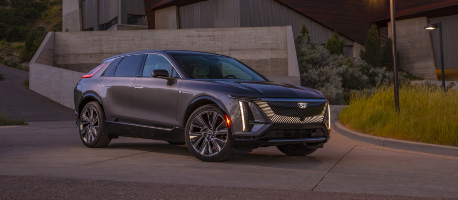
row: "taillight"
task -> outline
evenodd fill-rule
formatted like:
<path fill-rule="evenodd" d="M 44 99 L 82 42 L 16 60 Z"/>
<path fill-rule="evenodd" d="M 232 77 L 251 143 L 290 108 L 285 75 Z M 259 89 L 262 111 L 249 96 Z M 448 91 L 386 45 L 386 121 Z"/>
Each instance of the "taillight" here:
<path fill-rule="evenodd" d="M 106 64 L 104 63 L 102 64 L 94 70 L 91 72 L 93 73 L 89 72 L 89 73 L 82 76 L 81 78 L 90 78 L 94 76 L 92 75 L 94 75 Z"/>

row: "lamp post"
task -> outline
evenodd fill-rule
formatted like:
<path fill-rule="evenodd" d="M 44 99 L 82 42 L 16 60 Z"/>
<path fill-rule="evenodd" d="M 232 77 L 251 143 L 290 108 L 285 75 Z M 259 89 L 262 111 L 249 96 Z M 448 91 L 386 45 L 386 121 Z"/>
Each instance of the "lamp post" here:
<path fill-rule="evenodd" d="M 392 37 L 393 59 L 394 64 L 393 62 L 394 70 L 393 68 L 394 78 L 394 91 L 395 103 L 396 111 L 399 112 L 400 112 L 399 98 L 399 94 L 398 75 L 397 56 L 396 37 L 396 33 L 395 14 L 395 0 L 390 0 L 390 9 L 391 17 L 392 33 Z"/>
<path fill-rule="evenodd" d="M 442 30 L 442 26 L 440 21 L 436 23 L 429 24 L 426 26 L 425 27 L 426 30 L 432 30 L 439 29 L 440 44 L 440 48 L 441 64 L 441 76 L 442 84 L 444 91 L 446 90 L 445 81 L 444 64 L 443 47 Z"/>

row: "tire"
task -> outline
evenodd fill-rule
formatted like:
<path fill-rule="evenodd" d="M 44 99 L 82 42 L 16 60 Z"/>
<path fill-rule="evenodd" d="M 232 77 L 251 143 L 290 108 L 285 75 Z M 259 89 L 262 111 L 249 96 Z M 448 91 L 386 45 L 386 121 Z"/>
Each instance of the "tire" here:
<path fill-rule="evenodd" d="M 287 155 L 296 156 L 305 156 L 311 154 L 317 150 L 317 148 L 309 147 L 308 147 L 304 144 L 292 144 L 288 145 L 280 145 L 276 147 L 283 153 Z"/>
<path fill-rule="evenodd" d="M 107 132 L 106 127 L 105 120 L 105 116 L 103 110 L 97 102 L 93 101 L 86 104 L 81 111 L 79 116 L 80 124 L 79 128 L 80 136 L 81 140 L 86 147 L 95 148 L 99 148 L 106 147 L 110 142 L 112 138 L 110 136 Z"/>
<path fill-rule="evenodd" d="M 197 158 L 203 161 L 210 162 L 216 162 L 226 160 L 232 154 L 231 135 L 230 125 L 229 128 L 226 123 L 226 116 L 224 112 L 216 106 L 212 105 L 205 105 L 195 110 L 190 116 L 187 121 L 185 132 L 185 138 L 186 144 L 190 152 Z"/>
<path fill-rule="evenodd" d="M 174 145 L 182 145 L 187 144 L 182 142 L 177 142 L 167 141 L 169 144 Z"/>

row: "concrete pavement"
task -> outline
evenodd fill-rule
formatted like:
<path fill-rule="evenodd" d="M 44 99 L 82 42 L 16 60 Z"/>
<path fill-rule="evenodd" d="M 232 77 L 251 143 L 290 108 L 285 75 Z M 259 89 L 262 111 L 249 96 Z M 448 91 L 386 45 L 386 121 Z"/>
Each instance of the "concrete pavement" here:
<path fill-rule="evenodd" d="M 79 138 L 77 129 L 73 121 L 62 121 L 60 122 L 33 122 L 28 126 L 0 127 L 0 175 L 11 176 L 44 177 L 91 180 L 118 181 L 135 184 L 145 183 L 173 185 L 187 187 L 192 186 L 234 188 L 246 189 L 251 188 L 262 191 L 274 189 L 298 192 L 306 196 L 307 192 L 338 192 L 356 194 L 400 195 L 414 197 L 441 197 L 458 198 L 458 158 L 388 148 L 352 140 L 334 132 L 331 140 L 324 148 L 306 157 L 297 157 L 285 156 L 274 147 L 260 148 L 251 153 L 237 154 L 229 161 L 220 163 L 210 163 L 202 162 L 191 156 L 185 146 L 175 146 L 159 141 L 128 138 L 120 138 L 113 141 L 108 148 L 98 149 L 90 149 L 83 146 Z M 10 180 L 2 176 L 0 179 Z"/>

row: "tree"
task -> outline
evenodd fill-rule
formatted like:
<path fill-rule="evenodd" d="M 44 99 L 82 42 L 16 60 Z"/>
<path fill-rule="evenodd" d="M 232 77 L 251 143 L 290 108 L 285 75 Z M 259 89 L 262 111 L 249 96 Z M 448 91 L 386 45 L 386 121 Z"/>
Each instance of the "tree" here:
<path fill-rule="evenodd" d="M 388 38 L 383 48 L 382 55 L 381 65 L 389 70 L 393 70 L 393 55 L 392 46 L 392 42 L 391 38 Z"/>
<path fill-rule="evenodd" d="M 360 51 L 360 56 L 362 60 L 366 61 L 366 62 L 374 67 L 381 67 L 382 65 L 381 61 L 382 55 L 382 50 L 378 34 L 377 26 L 374 23 L 369 31 L 367 38 L 365 42 L 365 48 Z"/>
<path fill-rule="evenodd" d="M 336 55 L 343 55 L 344 45 L 344 40 L 340 40 L 337 32 L 334 32 L 332 36 L 329 39 L 326 44 L 326 49 L 328 49 L 331 54 Z"/>

